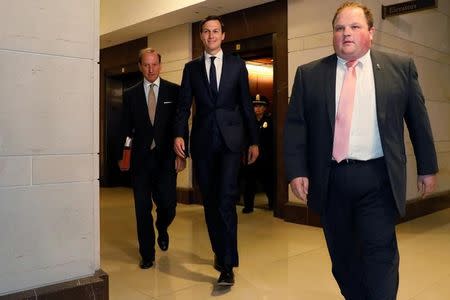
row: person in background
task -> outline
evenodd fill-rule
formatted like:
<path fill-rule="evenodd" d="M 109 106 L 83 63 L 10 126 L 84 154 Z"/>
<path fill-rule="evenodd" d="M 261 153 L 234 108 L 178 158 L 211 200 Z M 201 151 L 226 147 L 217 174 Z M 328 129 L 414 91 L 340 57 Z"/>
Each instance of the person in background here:
<path fill-rule="evenodd" d="M 254 201 L 257 188 L 257 182 L 261 183 L 263 189 L 268 199 L 268 205 L 269 209 L 273 209 L 274 197 L 274 189 L 273 148 L 273 124 L 271 115 L 266 112 L 268 105 L 268 100 L 265 96 L 257 94 L 253 99 L 253 106 L 257 121 L 259 141 L 259 155 L 255 163 L 243 166 L 244 193 L 244 207 L 242 212 L 246 214 L 253 212 L 254 208 Z"/>
<path fill-rule="evenodd" d="M 161 68 L 161 55 L 155 50 L 147 47 L 139 52 L 138 66 L 143 76 L 143 81 L 124 91 L 123 100 L 123 110 L 121 126 L 121 141 L 120 145 L 124 145 L 127 136 L 132 139 L 131 162 L 130 168 L 135 205 L 135 211 L 140 254 L 142 258 L 139 265 L 143 270 L 152 267 L 155 259 L 155 232 L 153 223 L 152 210 L 153 201 L 156 205 L 156 220 L 155 224 L 158 231 L 157 243 L 162 251 L 167 251 L 169 246 L 169 239 L 168 228 L 176 215 L 176 183 L 177 173 L 185 168 L 186 162 L 184 158 L 175 155 L 173 148 L 173 127 L 176 105 L 179 98 L 179 86 L 163 79 L 159 75 Z M 119 166 L 124 162 L 120 159 Z M 121 154 L 123 149 L 119 149 Z"/>
<path fill-rule="evenodd" d="M 342 4 L 337 10 L 332 21 L 334 54 L 302 66 L 297 69 L 287 114 L 285 130 L 285 162 L 287 177 L 294 195 L 320 216 L 332 264 L 332 272 L 345 299 L 367 299 L 371 300 L 396 299 L 399 282 L 399 256 L 395 228 L 398 217 L 405 215 L 406 182 L 406 158 L 404 140 L 404 120 L 407 126 L 415 155 L 417 168 L 417 187 L 422 198 L 435 190 L 438 166 L 431 128 L 413 59 L 371 50 L 374 31 L 373 17 L 369 9 L 361 3 L 348 1 Z"/>
<path fill-rule="evenodd" d="M 252 108 L 249 90 L 248 73 L 244 61 L 239 57 L 224 53 L 221 48 L 221 44 L 225 37 L 224 24 L 219 16 L 209 16 L 202 21 L 200 27 L 200 37 L 205 49 L 202 56 L 186 64 L 184 68 L 176 119 L 174 128 L 175 132 L 174 149 L 178 156 L 183 159 L 188 155 L 187 143 L 182 134 L 187 130 L 192 103 L 195 97 L 195 114 L 193 118 L 191 136 L 191 149 L 194 171 L 202 196 L 206 222 L 214 256 L 214 268 L 220 272 L 217 285 L 228 286 L 234 285 L 234 275 L 233 268 L 239 265 L 237 242 L 237 224 L 236 203 L 239 198 L 238 178 L 241 154 L 246 144 L 250 145 L 248 149 L 248 164 L 254 163 L 258 155 L 258 142 L 255 116 Z"/>

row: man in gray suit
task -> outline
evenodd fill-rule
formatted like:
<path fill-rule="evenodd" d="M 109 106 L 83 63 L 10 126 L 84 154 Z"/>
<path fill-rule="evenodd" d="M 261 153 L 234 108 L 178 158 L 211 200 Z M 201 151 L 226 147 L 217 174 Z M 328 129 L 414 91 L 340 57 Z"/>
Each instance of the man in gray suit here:
<path fill-rule="evenodd" d="M 397 294 L 399 257 L 395 229 L 396 220 L 405 214 L 406 182 L 406 157 L 404 145 L 404 120 L 407 125 L 416 157 L 418 178 L 417 183 L 422 198 L 432 192 L 436 186 L 437 160 L 431 130 L 416 69 L 412 59 L 370 50 L 374 31 L 372 14 L 367 7 L 355 2 L 346 2 L 339 7 L 332 21 L 334 54 L 302 66 L 297 69 L 286 121 L 285 134 L 285 156 L 287 177 L 293 193 L 313 210 L 320 214 L 326 240 L 332 263 L 332 271 L 345 299 L 395 299 Z"/>

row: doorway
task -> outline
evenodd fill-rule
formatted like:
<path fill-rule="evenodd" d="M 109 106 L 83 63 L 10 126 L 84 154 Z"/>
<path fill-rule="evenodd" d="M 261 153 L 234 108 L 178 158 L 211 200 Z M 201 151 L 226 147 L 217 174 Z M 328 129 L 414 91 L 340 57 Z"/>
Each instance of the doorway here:
<path fill-rule="evenodd" d="M 244 164 L 241 169 L 240 176 L 241 204 L 244 204 L 243 199 L 246 191 L 246 182 L 255 176 L 260 179 L 266 176 L 271 177 L 269 173 L 274 173 L 276 160 L 273 154 L 273 150 L 275 143 L 275 138 L 273 124 L 272 120 L 275 106 L 274 83 L 273 56 L 273 38 L 272 34 L 267 34 L 237 41 L 223 43 L 222 48 L 224 52 L 240 56 L 245 61 L 248 74 L 250 93 L 252 99 L 258 98 L 265 98 L 269 104 L 266 107 L 265 115 L 264 119 L 269 121 L 270 138 L 266 134 L 269 130 L 259 128 L 265 132 L 260 138 L 264 138 L 264 143 L 260 145 L 260 155 L 264 152 L 265 160 L 258 162 L 258 170 L 268 174 L 256 174 L 253 168 L 248 169 Z M 256 191 L 254 206 L 256 208 L 268 209 L 269 205 L 267 196 L 264 192 L 265 188 L 262 183 L 257 180 L 256 185 L 249 189 Z M 272 186 L 270 190 L 275 191 L 276 183 L 274 180 L 268 180 Z M 266 158 L 270 155 L 270 159 Z"/>
<path fill-rule="evenodd" d="M 129 174 L 123 178 L 118 169 L 117 162 L 119 154 L 117 154 L 117 129 L 119 125 L 121 116 L 122 98 L 123 90 L 139 81 L 142 77 L 139 72 L 137 61 L 138 54 L 140 49 L 147 47 L 148 42 L 146 37 L 145 37 L 100 50 L 100 88 L 99 92 L 100 96 L 100 112 L 99 125 L 100 129 L 99 146 L 99 179 L 101 187 L 127 185 L 129 181 Z"/>
<path fill-rule="evenodd" d="M 131 185 L 129 172 L 120 171 L 117 163 L 120 150 L 120 144 L 119 146 L 120 139 L 119 135 L 122 115 L 123 97 L 124 90 L 133 86 L 142 80 L 142 74 L 139 72 L 133 72 L 120 74 L 106 73 L 105 80 L 105 130 L 104 128 L 105 136 L 104 164 L 105 164 L 102 186 L 110 187 L 119 186 L 129 186 Z"/>

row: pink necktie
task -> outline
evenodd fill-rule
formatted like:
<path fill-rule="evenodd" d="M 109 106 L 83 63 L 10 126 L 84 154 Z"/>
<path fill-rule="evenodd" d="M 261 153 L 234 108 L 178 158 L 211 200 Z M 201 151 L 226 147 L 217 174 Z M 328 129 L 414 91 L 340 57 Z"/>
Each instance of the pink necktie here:
<path fill-rule="evenodd" d="M 335 122 L 335 128 L 333 146 L 333 156 L 336 161 L 339 162 L 346 158 L 348 154 L 349 146 L 350 129 L 354 104 L 354 100 L 356 85 L 356 72 L 355 67 L 358 61 L 349 61 L 346 63 L 347 69 L 343 82 Z"/>

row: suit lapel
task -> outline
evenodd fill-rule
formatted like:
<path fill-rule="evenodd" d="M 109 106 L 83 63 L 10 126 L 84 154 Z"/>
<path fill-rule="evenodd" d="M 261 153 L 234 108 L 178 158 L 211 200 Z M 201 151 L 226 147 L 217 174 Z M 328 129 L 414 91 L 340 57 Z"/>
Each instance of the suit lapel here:
<path fill-rule="evenodd" d="M 230 63 L 229 55 L 228 55 L 224 53 L 223 54 L 222 60 L 223 58 L 222 64 L 222 68 L 220 78 L 220 82 L 218 88 L 218 94 L 217 101 L 218 103 L 221 95 L 221 93 L 220 92 L 222 87 L 224 86 L 224 82 L 226 79 L 231 77 L 229 73 L 230 73 L 231 61 Z"/>
<path fill-rule="evenodd" d="M 147 117 L 149 123 L 150 121 L 150 119 L 148 113 L 148 106 L 146 97 L 145 93 L 144 84 L 142 80 L 139 84 L 140 86 L 137 96 L 137 105 L 138 111 L 144 111 Z"/>
<path fill-rule="evenodd" d="M 159 121 L 162 117 L 161 115 L 163 103 L 166 93 L 166 86 L 161 78 L 160 79 L 160 84 L 158 94 L 157 103 L 156 107 L 155 118 L 153 126 L 156 127 L 157 125 L 160 121 Z"/>
<path fill-rule="evenodd" d="M 333 129 L 335 125 L 336 103 L 336 75 L 337 59 L 336 55 L 332 55 L 326 62 L 325 79 L 326 85 L 326 91 L 327 107 L 328 115 L 331 127 Z"/>
<path fill-rule="evenodd" d="M 371 56 L 373 72 L 374 77 L 375 93 L 376 104 L 378 124 L 383 124 L 386 116 L 386 111 L 387 101 L 385 91 L 386 93 L 386 83 L 385 79 L 386 77 L 383 71 L 383 65 L 382 61 L 376 51 L 371 50 Z"/>
<path fill-rule="evenodd" d="M 207 74 L 205 60 L 205 56 L 204 53 L 198 61 L 199 67 L 201 71 L 201 74 L 202 80 L 205 86 L 205 88 L 208 92 L 209 97 L 211 100 L 213 99 L 212 92 L 210 88 Z"/>

